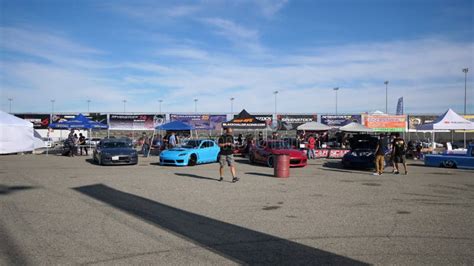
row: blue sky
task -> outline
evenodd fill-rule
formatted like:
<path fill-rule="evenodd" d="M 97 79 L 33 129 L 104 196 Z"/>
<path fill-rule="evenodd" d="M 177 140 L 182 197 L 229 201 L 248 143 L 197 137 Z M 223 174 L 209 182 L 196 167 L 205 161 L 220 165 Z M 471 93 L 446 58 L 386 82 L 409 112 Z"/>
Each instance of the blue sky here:
<path fill-rule="evenodd" d="M 274 102 L 273 91 L 278 90 L 278 112 L 331 113 L 335 108 L 334 87 L 340 87 L 338 98 L 338 112 L 353 113 L 385 109 L 385 80 L 389 80 L 389 111 L 394 112 L 398 97 L 405 97 L 405 112 L 426 113 L 440 113 L 451 107 L 461 113 L 464 101 L 464 68 L 468 67 L 468 112 L 474 113 L 473 73 L 474 69 L 474 1 L 396 0 L 324 1 L 309 0 L 161 1 L 47 1 L 0 0 L 0 60 L 1 109 L 8 111 L 11 97 L 13 112 L 51 112 L 51 99 L 55 100 L 55 112 L 87 112 L 87 100 L 91 100 L 90 111 L 121 112 L 126 98 L 126 112 L 156 112 L 161 98 L 163 112 L 194 112 L 194 98 L 198 98 L 198 112 L 230 112 L 230 98 L 234 97 L 234 112 L 244 108 L 251 112 L 273 112 Z"/>

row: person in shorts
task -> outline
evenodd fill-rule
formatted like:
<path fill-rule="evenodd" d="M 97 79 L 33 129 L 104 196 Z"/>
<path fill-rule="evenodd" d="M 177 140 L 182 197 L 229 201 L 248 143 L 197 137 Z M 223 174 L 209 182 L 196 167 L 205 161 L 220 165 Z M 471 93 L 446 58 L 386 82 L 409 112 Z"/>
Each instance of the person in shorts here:
<path fill-rule="evenodd" d="M 234 183 L 240 180 L 237 178 L 236 173 L 234 162 L 233 154 L 234 144 L 234 139 L 232 133 L 232 129 L 226 127 L 225 134 L 220 137 L 218 141 L 218 144 L 220 148 L 219 162 L 220 164 L 219 172 L 220 176 L 219 181 L 223 180 L 224 169 L 226 162 L 230 169 L 233 178 L 232 181 Z"/>
<path fill-rule="evenodd" d="M 401 163 L 403 164 L 405 172 L 405 176 L 407 173 L 407 169 L 405 153 L 406 153 L 406 144 L 404 139 L 400 137 L 400 133 L 395 133 L 395 138 L 393 139 L 392 146 L 392 151 L 393 165 L 395 169 L 394 174 L 399 174 L 399 169 L 398 164 Z"/>

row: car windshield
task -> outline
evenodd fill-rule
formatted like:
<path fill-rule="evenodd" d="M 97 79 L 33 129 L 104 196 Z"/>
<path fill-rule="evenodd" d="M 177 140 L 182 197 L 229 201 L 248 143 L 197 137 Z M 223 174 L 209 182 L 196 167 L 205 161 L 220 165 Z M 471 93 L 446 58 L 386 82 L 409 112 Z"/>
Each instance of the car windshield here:
<path fill-rule="evenodd" d="M 195 148 L 199 147 L 199 146 L 201 142 L 200 140 L 189 140 L 186 144 L 181 147 L 186 148 Z"/>
<path fill-rule="evenodd" d="M 279 142 L 269 142 L 268 144 L 270 148 L 275 149 L 290 149 L 291 147 L 290 143 L 288 142 L 281 141 Z"/>
<path fill-rule="evenodd" d="M 123 148 L 130 147 L 131 145 L 130 143 L 124 142 L 105 142 L 104 144 L 103 142 L 101 146 L 104 148 Z"/>

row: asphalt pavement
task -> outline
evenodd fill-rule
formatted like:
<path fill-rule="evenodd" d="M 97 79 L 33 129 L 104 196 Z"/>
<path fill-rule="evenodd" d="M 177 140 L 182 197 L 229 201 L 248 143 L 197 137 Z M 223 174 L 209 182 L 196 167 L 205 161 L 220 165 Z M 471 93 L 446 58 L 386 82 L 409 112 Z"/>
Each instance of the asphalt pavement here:
<path fill-rule="evenodd" d="M 9 155 L 0 157 L 0 265 L 12 265 L 102 264 L 109 265 L 149 264 L 170 265 L 298 264 L 361 265 L 372 264 L 433 265 L 474 264 L 474 171 L 425 167 L 418 161 L 409 161 L 409 175 L 395 175 L 388 173 L 381 176 L 372 176 L 370 171 L 342 169 L 339 160 L 312 160 L 306 168 L 292 168 L 288 179 L 273 178 L 273 169 L 248 164 L 245 158 L 236 158 L 239 182 L 233 184 L 227 168 L 224 182 L 218 182 L 218 163 L 190 167 L 163 167 L 158 165 L 157 157 L 140 158 L 137 166 L 97 166 L 86 155 L 72 158 L 53 155 Z"/>

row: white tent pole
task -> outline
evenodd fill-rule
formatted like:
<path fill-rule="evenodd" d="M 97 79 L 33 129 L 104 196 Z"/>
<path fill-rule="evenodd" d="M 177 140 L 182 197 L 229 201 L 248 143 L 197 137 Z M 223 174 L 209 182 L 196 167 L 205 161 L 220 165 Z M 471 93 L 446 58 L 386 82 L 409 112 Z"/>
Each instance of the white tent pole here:
<path fill-rule="evenodd" d="M 467 148 L 466 141 L 466 131 L 465 129 L 463 133 L 464 145 L 465 150 Z"/>
<path fill-rule="evenodd" d="M 92 128 L 90 128 L 89 131 L 89 152 L 92 152 Z"/>

